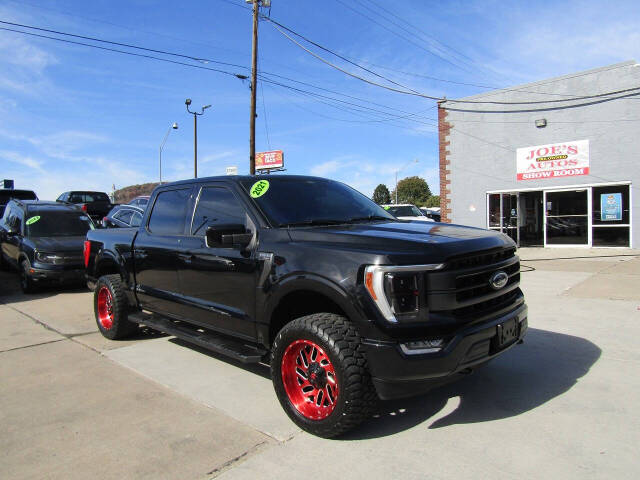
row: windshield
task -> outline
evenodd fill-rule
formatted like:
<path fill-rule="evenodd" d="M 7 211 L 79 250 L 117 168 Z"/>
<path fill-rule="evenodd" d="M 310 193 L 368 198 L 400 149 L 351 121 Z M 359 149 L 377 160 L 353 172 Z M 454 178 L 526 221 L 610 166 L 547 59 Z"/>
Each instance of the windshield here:
<path fill-rule="evenodd" d="M 72 212 L 44 210 L 42 211 L 30 211 L 26 223 L 26 233 L 28 237 L 39 237 L 84 236 L 88 230 L 93 230 L 95 227 L 87 215 Z"/>
<path fill-rule="evenodd" d="M 391 206 L 385 208 L 388 212 L 397 217 L 402 216 L 420 216 L 420 217 L 424 216 L 418 208 L 414 206 Z"/>
<path fill-rule="evenodd" d="M 370 199 L 347 185 L 332 180 L 308 177 L 284 177 L 270 176 L 260 178 L 248 178 L 241 181 L 242 185 L 253 200 L 274 226 L 322 225 L 374 220 L 394 221 L 396 219 Z"/>

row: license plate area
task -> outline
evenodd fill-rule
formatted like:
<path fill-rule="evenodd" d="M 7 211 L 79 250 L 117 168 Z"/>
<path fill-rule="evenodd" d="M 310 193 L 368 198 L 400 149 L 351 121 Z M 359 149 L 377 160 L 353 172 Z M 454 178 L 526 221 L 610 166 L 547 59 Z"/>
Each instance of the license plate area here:
<path fill-rule="evenodd" d="M 503 349 L 515 342 L 519 337 L 520 326 L 516 317 L 496 326 L 496 335 L 492 340 L 492 351 L 498 351 Z"/>

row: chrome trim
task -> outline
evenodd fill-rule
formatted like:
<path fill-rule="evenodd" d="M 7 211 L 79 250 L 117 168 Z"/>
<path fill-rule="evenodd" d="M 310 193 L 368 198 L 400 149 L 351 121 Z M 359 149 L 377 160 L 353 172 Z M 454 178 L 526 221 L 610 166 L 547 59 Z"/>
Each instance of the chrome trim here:
<path fill-rule="evenodd" d="M 399 343 L 400 347 L 403 353 L 407 355 L 414 355 L 419 354 L 434 353 L 438 352 L 442 350 L 442 347 L 435 347 L 419 349 L 412 349 L 408 348 L 405 344 Z"/>
<path fill-rule="evenodd" d="M 364 273 L 365 276 L 364 280 L 366 286 L 366 277 L 368 273 L 373 273 L 373 283 L 372 287 L 378 300 L 372 299 L 386 320 L 392 323 L 399 323 L 393 312 L 385 294 L 383 281 L 385 273 L 398 272 L 419 272 L 440 270 L 445 267 L 445 263 L 440 264 L 412 265 L 395 266 L 387 265 L 371 265 L 366 267 Z"/>

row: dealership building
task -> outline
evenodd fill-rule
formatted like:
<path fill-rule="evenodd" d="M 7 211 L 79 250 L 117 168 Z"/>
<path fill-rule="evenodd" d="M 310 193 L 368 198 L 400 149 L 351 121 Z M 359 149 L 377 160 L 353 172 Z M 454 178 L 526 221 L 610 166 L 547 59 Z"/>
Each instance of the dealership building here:
<path fill-rule="evenodd" d="M 630 61 L 596 69 L 459 99 L 440 102 L 438 111 L 441 209 L 442 221 L 502 231 L 516 241 L 519 246 L 640 247 L 640 80 L 640 63 Z"/>

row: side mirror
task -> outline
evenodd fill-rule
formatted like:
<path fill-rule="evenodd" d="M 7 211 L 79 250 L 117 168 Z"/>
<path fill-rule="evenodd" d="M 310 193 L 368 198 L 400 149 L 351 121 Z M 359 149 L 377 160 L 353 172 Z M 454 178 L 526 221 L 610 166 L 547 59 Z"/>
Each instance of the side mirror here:
<path fill-rule="evenodd" d="M 241 224 L 222 224 L 218 225 L 209 226 L 206 231 L 206 243 L 207 247 L 227 248 L 238 248 L 242 249 L 250 243 L 253 237 L 253 233 L 247 230 L 245 226 Z"/>

